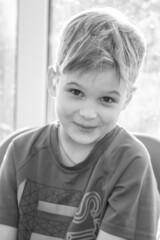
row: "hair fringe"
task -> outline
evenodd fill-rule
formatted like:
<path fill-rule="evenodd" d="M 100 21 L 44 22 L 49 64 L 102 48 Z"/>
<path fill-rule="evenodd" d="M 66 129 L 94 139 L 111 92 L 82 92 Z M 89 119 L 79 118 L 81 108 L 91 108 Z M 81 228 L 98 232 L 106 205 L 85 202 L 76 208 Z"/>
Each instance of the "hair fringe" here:
<path fill-rule="evenodd" d="M 105 9 L 92 9 L 81 13 L 71 18 L 62 31 L 61 35 L 55 64 L 57 69 L 61 72 L 86 71 L 97 69 L 102 69 L 108 64 L 116 67 L 120 75 L 120 79 L 124 81 L 127 86 L 132 85 L 135 81 L 141 68 L 145 53 L 145 42 L 142 35 L 134 23 L 119 11 L 109 7 Z"/>

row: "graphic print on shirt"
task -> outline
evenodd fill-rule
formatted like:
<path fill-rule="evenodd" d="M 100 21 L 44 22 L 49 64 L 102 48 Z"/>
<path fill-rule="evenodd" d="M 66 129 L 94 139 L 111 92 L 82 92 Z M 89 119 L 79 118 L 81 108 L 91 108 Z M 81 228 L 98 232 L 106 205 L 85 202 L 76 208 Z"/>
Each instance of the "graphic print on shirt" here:
<path fill-rule="evenodd" d="M 70 228 L 65 239 L 68 240 L 72 240 L 76 239 L 80 240 L 83 239 L 92 240 L 96 239 L 99 227 L 99 221 L 101 206 L 101 200 L 100 195 L 96 192 L 92 191 L 85 194 L 82 200 L 79 208 L 75 215 Z M 86 228 L 87 225 L 87 230 Z M 72 232 L 71 230 L 72 227 Z"/>
<path fill-rule="evenodd" d="M 45 239 L 46 240 L 52 238 L 53 239 L 60 240 L 64 239 L 68 228 L 72 220 L 74 215 L 78 208 L 82 195 L 80 191 L 76 191 L 64 189 L 61 189 L 40 184 L 27 179 L 19 186 L 19 190 L 18 194 L 20 202 L 19 203 L 19 209 L 20 217 L 18 229 L 18 240 L 34 240 Z"/>
<path fill-rule="evenodd" d="M 98 193 L 93 191 L 87 193 L 82 197 L 81 191 L 75 191 L 66 189 L 62 189 L 48 186 L 37 183 L 27 179 L 19 186 L 18 196 L 19 200 L 20 218 L 18 230 L 18 240 L 40 240 L 45 238 L 45 240 L 60 240 L 65 239 L 69 240 L 74 239 L 84 239 L 91 240 L 95 239 L 98 231 L 99 224 L 99 220 L 101 205 L 101 199 Z"/>

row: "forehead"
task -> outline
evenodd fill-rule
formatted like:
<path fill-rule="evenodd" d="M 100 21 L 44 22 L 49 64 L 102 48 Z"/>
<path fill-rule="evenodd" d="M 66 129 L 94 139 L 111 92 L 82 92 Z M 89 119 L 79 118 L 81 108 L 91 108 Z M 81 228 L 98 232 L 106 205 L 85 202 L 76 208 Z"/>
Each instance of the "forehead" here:
<path fill-rule="evenodd" d="M 107 89 L 109 88 L 118 89 L 122 87 L 121 84 L 118 72 L 117 72 L 115 67 L 112 67 L 108 66 L 107 68 L 100 70 L 91 70 L 86 72 L 78 71 L 73 72 L 63 73 L 61 78 L 63 83 L 64 84 L 71 85 L 78 84 L 78 85 L 83 87 L 84 88 L 92 88 L 96 90 L 101 89 Z"/>

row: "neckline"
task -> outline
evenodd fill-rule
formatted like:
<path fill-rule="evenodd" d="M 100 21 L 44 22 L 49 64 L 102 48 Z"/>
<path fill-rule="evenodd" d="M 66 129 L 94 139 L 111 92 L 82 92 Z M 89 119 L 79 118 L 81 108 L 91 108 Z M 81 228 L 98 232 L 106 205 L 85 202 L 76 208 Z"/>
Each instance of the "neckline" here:
<path fill-rule="evenodd" d="M 60 150 L 58 135 L 58 131 L 59 123 L 58 125 L 57 123 L 52 125 L 50 137 L 50 142 L 52 155 L 54 155 L 56 163 L 61 169 L 68 171 L 81 171 L 85 169 L 86 168 L 91 167 L 91 165 L 95 163 L 103 153 L 109 146 L 115 136 L 120 130 L 121 128 L 117 125 L 108 133 L 97 143 L 86 158 L 81 162 L 72 166 L 69 166 L 65 165 L 61 159 L 61 155 Z"/>
<path fill-rule="evenodd" d="M 76 165 L 76 164 L 70 157 L 65 150 L 61 141 L 60 142 L 59 133 L 58 135 L 59 149 L 60 158 L 62 163 L 62 165 L 65 160 L 67 164 L 68 161 L 68 165 L 66 164 L 63 165 L 67 166 L 72 167 Z M 61 159 L 65 158 L 64 159 L 64 160 Z"/>

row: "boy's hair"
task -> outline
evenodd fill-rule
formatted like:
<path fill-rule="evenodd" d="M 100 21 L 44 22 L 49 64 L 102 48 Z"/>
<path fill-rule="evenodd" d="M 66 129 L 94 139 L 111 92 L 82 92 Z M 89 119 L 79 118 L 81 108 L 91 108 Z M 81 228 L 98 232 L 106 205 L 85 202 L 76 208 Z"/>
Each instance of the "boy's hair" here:
<path fill-rule="evenodd" d="M 68 72 L 81 71 L 83 72 L 95 69 L 104 69 L 108 65 L 113 65 L 117 70 L 122 81 L 128 86 L 132 86 L 138 75 L 145 53 L 145 42 L 143 37 L 133 22 L 115 8 L 106 7 L 104 8 L 97 8 L 88 10 L 77 15 L 70 19 L 63 29 L 61 35 L 55 63 L 56 71 L 61 73 Z"/>

